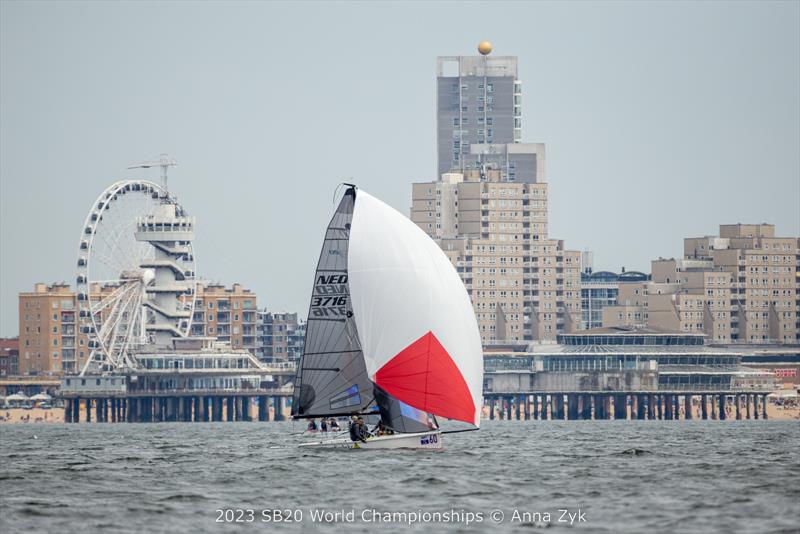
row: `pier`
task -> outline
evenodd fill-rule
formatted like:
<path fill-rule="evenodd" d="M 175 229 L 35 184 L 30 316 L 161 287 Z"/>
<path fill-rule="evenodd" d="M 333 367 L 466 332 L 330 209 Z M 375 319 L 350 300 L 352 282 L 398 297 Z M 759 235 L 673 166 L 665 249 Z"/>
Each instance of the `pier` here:
<path fill-rule="evenodd" d="M 112 373 L 63 377 L 57 397 L 65 403 L 65 421 L 69 423 L 89 422 L 108 423 L 281 421 L 285 418 L 284 412 L 293 393 L 292 381 L 296 373 L 296 364 L 292 362 L 263 364 L 245 350 L 236 350 L 227 345 L 202 338 L 177 341 L 171 350 L 136 354 L 136 369 L 118 369 Z"/>
<path fill-rule="evenodd" d="M 65 422 L 70 423 L 88 422 L 109 423 L 126 422 L 130 423 L 175 422 L 221 422 L 280 421 L 285 419 L 283 412 L 286 406 L 285 398 L 292 395 L 292 387 L 267 389 L 255 391 L 205 391 L 162 393 L 155 395 L 116 395 L 112 392 L 95 394 L 89 397 L 83 397 L 76 395 L 61 395 L 65 402 Z"/>
<path fill-rule="evenodd" d="M 612 420 L 767 419 L 767 395 L 774 390 L 774 376 L 770 373 L 742 366 L 741 361 L 746 354 L 735 349 L 706 346 L 702 334 L 664 332 L 654 329 L 608 329 L 604 328 L 559 335 L 559 344 L 498 348 L 485 354 L 484 403 L 490 419 L 543 420 Z"/>
<path fill-rule="evenodd" d="M 551 392 L 495 393 L 485 394 L 484 407 L 488 409 L 488 419 L 529 421 L 538 420 L 690 420 L 695 418 L 724 420 L 767 419 L 766 400 L 769 391 L 747 392 L 705 392 L 661 391 L 653 393 L 631 392 Z"/>

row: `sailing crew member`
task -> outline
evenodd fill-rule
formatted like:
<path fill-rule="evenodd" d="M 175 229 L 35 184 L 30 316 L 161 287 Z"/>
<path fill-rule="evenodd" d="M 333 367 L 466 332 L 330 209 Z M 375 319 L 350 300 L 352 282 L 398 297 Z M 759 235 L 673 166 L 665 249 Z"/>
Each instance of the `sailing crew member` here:
<path fill-rule="evenodd" d="M 314 419 L 310 419 L 307 427 L 307 431 L 316 431 L 317 429 L 317 425 L 315 420 Z"/>
<path fill-rule="evenodd" d="M 332 417 L 330 420 L 329 426 L 331 431 L 338 431 L 341 429 L 340 428 L 336 419 Z"/>
<path fill-rule="evenodd" d="M 367 431 L 364 422 L 363 418 L 359 417 L 355 422 L 351 424 L 350 431 L 350 437 L 352 442 L 360 441 L 366 443 Z"/>
<path fill-rule="evenodd" d="M 323 418 L 322 417 L 320 424 L 320 428 L 323 433 L 327 433 L 328 431 L 328 426 L 327 419 Z"/>
<path fill-rule="evenodd" d="M 388 427 L 384 425 L 383 421 L 381 419 L 372 431 L 372 435 L 380 436 L 389 434 L 393 433 Z"/>

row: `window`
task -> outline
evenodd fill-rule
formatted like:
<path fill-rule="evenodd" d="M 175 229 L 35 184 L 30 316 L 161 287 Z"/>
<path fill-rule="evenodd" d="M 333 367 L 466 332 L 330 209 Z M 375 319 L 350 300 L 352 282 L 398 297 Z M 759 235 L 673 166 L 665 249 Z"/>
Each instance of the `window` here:
<path fill-rule="evenodd" d="M 458 127 L 460 124 L 460 119 L 458 118 L 453 118 L 453 125 L 454 127 Z"/>

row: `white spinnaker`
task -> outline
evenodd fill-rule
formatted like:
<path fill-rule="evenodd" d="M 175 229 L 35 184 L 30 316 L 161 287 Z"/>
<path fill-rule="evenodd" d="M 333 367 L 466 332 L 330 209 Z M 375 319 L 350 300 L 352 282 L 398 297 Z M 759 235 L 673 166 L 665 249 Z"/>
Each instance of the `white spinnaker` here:
<path fill-rule="evenodd" d="M 464 286 L 452 264 L 434 241 L 405 216 L 359 188 L 356 198 L 349 243 L 348 272 L 353 312 L 369 376 L 374 380 L 376 372 L 401 351 L 430 331 L 435 335 L 459 369 L 470 391 L 475 407 L 474 425 L 479 427 L 482 402 L 483 362 L 480 335 L 471 302 Z"/>

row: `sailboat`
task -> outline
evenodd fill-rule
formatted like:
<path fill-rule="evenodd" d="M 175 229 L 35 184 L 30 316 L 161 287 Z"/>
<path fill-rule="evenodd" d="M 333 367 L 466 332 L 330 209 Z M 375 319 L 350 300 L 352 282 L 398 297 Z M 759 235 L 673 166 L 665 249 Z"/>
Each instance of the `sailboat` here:
<path fill-rule="evenodd" d="M 362 448 L 367 449 L 405 448 L 440 449 L 444 445 L 437 417 L 468 423 L 470 430 L 479 428 L 482 402 L 483 363 L 480 335 L 470 299 L 456 270 L 437 244 L 408 218 L 360 188 L 345 183 L 347 187 L 328 226 L 315 275 L 307 323 L 305 347 L 295 378 L 292 411 L 294 419 L 378 415 L 387 432 L 353 442 L 348 435 L 300 445 L 306 447 Z"/>

